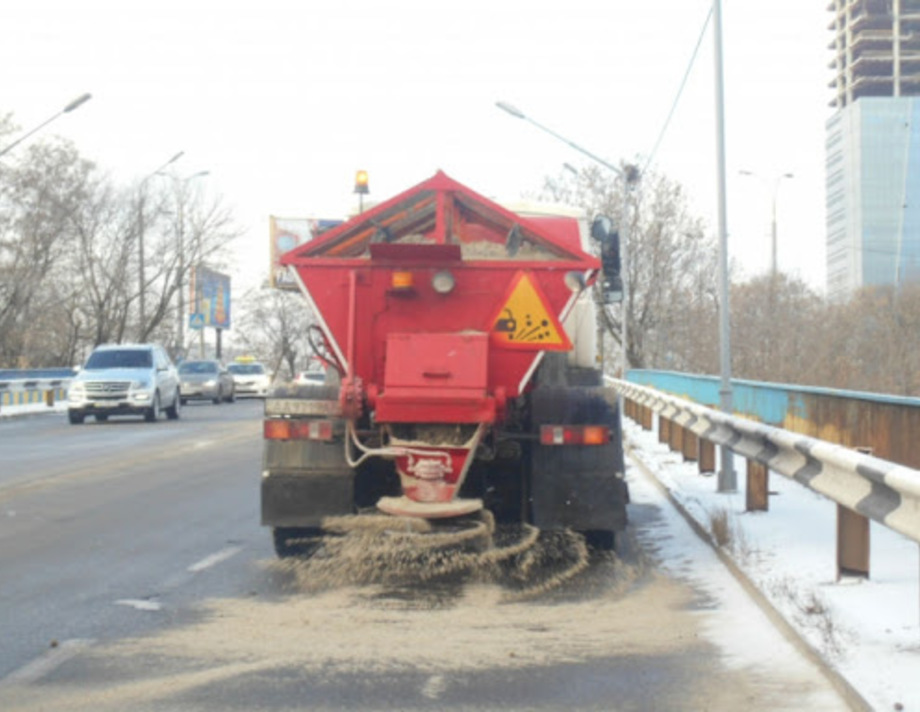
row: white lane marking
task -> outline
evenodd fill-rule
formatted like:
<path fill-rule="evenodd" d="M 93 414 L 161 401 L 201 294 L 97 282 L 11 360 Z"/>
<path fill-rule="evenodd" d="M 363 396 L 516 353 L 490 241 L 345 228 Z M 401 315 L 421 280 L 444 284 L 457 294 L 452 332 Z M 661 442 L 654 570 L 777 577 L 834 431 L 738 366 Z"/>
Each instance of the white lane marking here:
<path fill-rule="evenodd" d="M 421 693 L 424 697 L 435 700 L 439 698 L 447 689 L 448 685 L 448 681 L 441 675 L 434 675 L 428 679 L 421 689 Z"/>
<path fill-rule="evenodd" d="M 44 654 L 9 674 L 0 681 L 0 687 L 17 684 L 23 685 L 33 683 L 50 673 L 65 662 L 93 644 L 96 640 L 90 639 L 70 639 L 64 641 Z"/>
<path fill-rule="evenodd" d="M 136 610 L 149 611 L 158 611 L 163 609 L 162 604 L 156 601 L 144 599 L 122 599 L 115 601 L 115 604 L 135 608 Z"/>
<path fill-rule="evenodd" d="M 187 568 L 187 572 L 196 573 L 214 566 L 228 559 L 242 551 L 242 547 L 238 546 L 232 546 L 219 551 L 193 564 Z"/>

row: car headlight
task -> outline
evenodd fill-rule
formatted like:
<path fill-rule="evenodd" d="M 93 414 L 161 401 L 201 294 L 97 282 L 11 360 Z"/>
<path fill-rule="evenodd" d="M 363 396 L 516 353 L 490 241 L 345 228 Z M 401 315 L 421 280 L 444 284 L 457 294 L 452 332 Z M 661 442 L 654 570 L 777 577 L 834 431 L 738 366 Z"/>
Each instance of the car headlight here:
<path fill-rule="evenodd" d="M 147 379 L 139 379 L 131 382 L 131 389 L 148 389 L 150 386 L 150 381 Z"/>
<path fill-rule="evenodd" d="M 204 382 L 204 386 L 209 387 L 213 387 L 217 384 L 216 380 L 211 379 Z"/>
<path fill-rule="evenodd" d="M 69 386 L 68 391 L 70 394 L 79 395 L 85 393 L 85 385 L 81 382 L 77 382 L 79 383 L 74 383 Z"/>

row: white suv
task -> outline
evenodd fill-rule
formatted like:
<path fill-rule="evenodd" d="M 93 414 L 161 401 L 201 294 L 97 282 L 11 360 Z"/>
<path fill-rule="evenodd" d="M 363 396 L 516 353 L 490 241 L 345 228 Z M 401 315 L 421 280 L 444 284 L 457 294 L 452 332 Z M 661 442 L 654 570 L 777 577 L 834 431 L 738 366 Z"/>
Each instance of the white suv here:
<path fill-rule="evenodd" d="M 105 422 L 110 415 L 143 415 L 147 422 L 157 421 L 164 410 L 169 419 L 178 419 L 180 414 L 179 378 L 175 367 L 163 347 L 153 344 L 99 345 L 93 352 L 82 369 L 71 381 L 68 391 L 68 416 L 71 424 L 81 424 L 86 415 L 93 415 L 98 422 Z"/>

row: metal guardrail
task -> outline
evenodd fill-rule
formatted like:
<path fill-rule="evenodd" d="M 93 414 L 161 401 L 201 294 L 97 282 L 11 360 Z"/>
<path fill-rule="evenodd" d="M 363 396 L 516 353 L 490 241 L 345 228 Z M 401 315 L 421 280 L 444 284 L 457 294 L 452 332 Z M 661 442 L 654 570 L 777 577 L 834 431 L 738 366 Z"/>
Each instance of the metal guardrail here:
<path fill-rule="evenodd" d="M 625 398 L 670 420 L 704 440 L 727 446 L 734 452 L 796 481 L 845 507 L 906 536 L 920 543 L 920 471 L 814 438 L 723 413 L 628 381 L 608 379 L 609 383 Z"/>
<path fill-rule="evenodd" d="M 0 375 L 0 407 L 22 405 L 45 402 L 50 407 L 55 401 L 64 399 L 70 382 L 70 376 L 66 377 L 38 378 L 6 378 Z M 72 370 L 67 373 L 72 374 Z"/>
<path fill-rule="evenodd" d="M 809 386 L 733 379 L 733 412 L 769 425 L 854 449 L 870 448 L 874 456 L 920 470 L 920 440 L 915 436 L 920 430 L 920 398 L 877 393 L 813 387 Z M 633 369 L 628 372 L 625 380 L 698 403 L 719 410 L 720 379 L 715 376 L 643 369 Z"/>

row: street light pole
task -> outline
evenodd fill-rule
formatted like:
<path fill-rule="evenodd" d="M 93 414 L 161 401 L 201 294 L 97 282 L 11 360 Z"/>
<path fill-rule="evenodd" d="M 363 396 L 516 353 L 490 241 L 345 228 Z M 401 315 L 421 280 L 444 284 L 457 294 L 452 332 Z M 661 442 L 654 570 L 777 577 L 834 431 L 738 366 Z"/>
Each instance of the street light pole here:
<path fill-rule="evenodd" d="M 575 143 L 552 130 L 536 122 L 514 106 L 506 102 L 499 101 L 495 104 L 499 108 L 513 116 L 527 121 L 541 130 L 549 134 L 595 161 L 603 165 L 615 173 L 622 178 L 624 177 L 623 171 L 618 167 L 599 157 Z"/>
<path fill-rule="evenodd" d="M 62 110 L 57 113 L 25 134 L 21 137 L 0 151 L 0 156 L 3 156 L 24 140 L 31 136 L 50 123 L 65 113 L 68 113 L 76 109 L 90 99 L 92 95 L 87 92 L 65 106 Z"/>
<path fill-rule="evenodd" d="M 507 102 L 497 101 L 496 106 L 516 118 L 523 119 L 578 151 L 612 171 L 623 180 L 624 189 L 619 226 L 621 263 L 624 267 L 621 273 L 623 298 L 622 303 L 621 336 L 622 358 L 622 378 L 626 376 L 629 364 L 628 345 L 628 308 L 630 291 L 627 277 L 628 269 L 628 199 L 630 190 L 640 179 L 639 169 L 632 165 L 625 166 L 625 170 L 603 159 L 577 144 L 533 120 L 517 108 Z M 599 346 L 602 353 L 603 347 L 602 342 Z"/>
<path fill-rule="evenodd" d="M 177 255 L 178 259 L 177 272 L 177 317 L 178 325 L 176 345 L 177 358 L 184 358 L 185 352 L 184 334 L 185 324 L 184 276 L 186 271 L 185 258 L 184 225 L 185 187 L 192 180 L 209 175 L 209 171 L 204 170 L 183 178 L 179 178 L 173 175 L 167 174 L 173 180 L 175 197 L 177 204 L 177 219 L 178 223 L 177 236 Z"/>
<path fill-rule="evenodd" d="M 771 195 L 771 277 L 775 282 L 778 272 L 778 258 L 777 204 L 778 192 L 782 179 L 787 178 L 794 178 L 794 173 L 788 172 L 776 176 L 773 183 Z M 762 176 L 754 172 L 743 169 L 738 172 L 745 176 L 755 177 L 763 180 Z"/>
<path fill-rule="evenodd" d="M 145 289 L 144 236 L 145 227 L 144 216 L 145 186 L 148 180 L 176 161 L 184 155 L 184 151 L 179 151 L 165 163 L 147 176 L 141 181 L 138 205 L 138 255 L 139 277 L 139 312 L 138 341 L 143 342 L 146 336 L 145 329 L 146 318 L 145 303 Z"/>
<path fill-rule="evenodd" d="M 721 0 L 713 0 L 714 67 L 715 72 L 717 180 L 719 251 L 720 343 L 720 403 L 722 412 L 730 416 L 733 411 L 733 396 L 731 380 L 730 313 L 729 290 L 726 189 L 725 129 L 724 110 L 724 88 L 722 42 Z M 738 491 L 732 452 L 729 446 L 723 444 L 720 448 L 720 470 L 718 474 L 718 492 L 726 493 Z"/>

